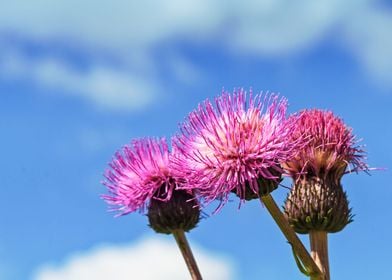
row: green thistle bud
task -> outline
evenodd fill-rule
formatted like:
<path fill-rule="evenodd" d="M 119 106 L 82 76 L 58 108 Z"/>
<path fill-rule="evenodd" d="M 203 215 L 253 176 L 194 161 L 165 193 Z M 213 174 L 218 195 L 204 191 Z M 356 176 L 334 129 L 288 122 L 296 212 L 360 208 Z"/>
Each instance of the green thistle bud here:
<path fill-rule="evenodd" d="M 312 230 L 321 231 L 332 233 L 341 231 L 346 225 L 353 221 L 351 212 L 346 194 L 343 190 L 340 181 L 312 177 L 305 180 L 301 180 L 295 183 L 291 191 L 288 195 L 285 202 L 284 210 L 289 222 L 297 233 L 305 234 Z"/>

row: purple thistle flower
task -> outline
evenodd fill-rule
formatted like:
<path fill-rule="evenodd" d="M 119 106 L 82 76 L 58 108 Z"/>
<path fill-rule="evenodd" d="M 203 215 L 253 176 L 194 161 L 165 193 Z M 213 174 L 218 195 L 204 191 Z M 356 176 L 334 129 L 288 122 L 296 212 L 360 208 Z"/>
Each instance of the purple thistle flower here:
<path fill-rule="evenodd" d="M 119 211 L 121 216 L 137 210 L 143 211 L 148 207 L 148 214 L 149 225 L 156 233 L 173 234 L 180 249 L 193 279 L 202 279 L 201 275 L 187 240 L 184 232 L 188 231 L 195 228 L 200 218 L 200 211 L 198 202 L 192 191 L 182 190 L 176 189 L 177 183 L 173 176 L 170 159 L 172 156 L 169 150 L 167 142 L 164 138 L 158 139 L 145 139 L 133 140 L 130 145 L 123 147 L 120 151 L 116 153 L 105 174 L 106 179 L 103 183 L 107 186 L 110 194 L 101 196 L 109 203 L 114 206 L 113 210 Z"/>
<path fill-rule="evenodd" d="M 313 176 L 323 178 L 327 176 L 332 176 L 338 180 L 347 172 L 355 172 L 369 169 L 365 161 L 365 154 L 361 147 L 357 145 L 358 141 L 352 133 L 352 129 L 346 126 L 342 120 L 329 111 L 315 110 L 305 110 L 289 118 L 289 121 L 294 122 L 291 138 L 294 142 L 299 137 L 308 139 L 308 141 L 299 151 L 298 155 L 292 160 L 285 164 L 285 168 L 291 175 L 295 179 L 299 178 L 304 175 L 308 177 Z"/>
<path fill-rule="evenodd" d="M 276 188 L 281 178 L 282 170 L 279 164 L 288 160 L 292 157 L 298 142 L 288 141 L 290 130 L 285 118 L 287 104 L 287 100 L 274 94 L 266 95 L 259 94 L 252 96 L 251 90 L 248 96 L 242 89 L 231 94 L 224 92 L 215 99 L 215 107 L 207 100 L 200 104 L 196 110 L 190 113 L 186 121 L 181 128 L 182 133 L 175 138 L 173 142 L 178 151 L 178 155 L 173 158 L 173 167 L 181 177 L 187 178 L 188 182 L 183 188 L 196 190 L 208 202 L 217 199 L 227 202 L 230 192 L 236 193 L 242 200 L 247 199 L 249 192 L 254 196 L 259 197 L 260 193 L 260 180 L 273 180 L 275 186 L 268 193 Z"/>
<path fill-rule="evenodd" d="M 345 173 L 370 170 L 365 162 L 365 155 L 352 132 L 351 128 L 347 127 L 342 120 L 329 111 L 314 110 L 305 110 L 288 119 L 294 123 L 291 138 L 294 142 L 298 137 L 304 137 L 308 140 L 299 150 L 296 156 L 283 165 L 286 170 L 294 179 L 294 184 L 286 199 L 284 209 L 289 222 L 297 233 L 310 233 L 314 231 L 334 233 L 342 230 L 353 221 L 348 199 L 341 183 L 341 178 Z"/>
<path fill-rule="evenodd" d="M 170 165 L 170 155 L 166 139 L 162 138 L 160 139 L 143 139 L 133 140 L 130 145 L 124 146 L 121 150 L 116 153 L 105 174 L 106 179 L 103 183 L 107 186 L 110 194 L 101 196 L 110 204 L 114 206 L 112 210 L 118 211 L 123 215 L 139 210 L 144 211 L 148 203 L 152 198 L 165 201 L 170 199 L 175 187 L 175 181 L 172 176 L 172 171 Z"/>
<path fill-rule="evenodd" d="M 110 195 L 103 195 L 104 199 L 113 206 L 113 210 L 119 212 L 119 215 L 124 215 L 137 210 L 143 212 L 148 208 L 148 217 L 150 225 L 156 232 L 161 233 L 170 234 L 177 230 L 188 231 L 194 228 L 199 221 L 200 213 L 199 204 L 192 191 L 176 189 L 179 182 L 174 178 L 173 171 L 171 165 L 171 159 L 172 155 L 169 151 L 165 138 L 160 139 L 141 139 L 132 141 L 131 145 L 123 147 L 121 151 L 117 152 L 112 162 L 109 164 L 110 168 L 106 171 L 104 184 L 106 185 L 109 191 Z M 176 176 L 178 180 L 184 181 L 178 176 Z"/>

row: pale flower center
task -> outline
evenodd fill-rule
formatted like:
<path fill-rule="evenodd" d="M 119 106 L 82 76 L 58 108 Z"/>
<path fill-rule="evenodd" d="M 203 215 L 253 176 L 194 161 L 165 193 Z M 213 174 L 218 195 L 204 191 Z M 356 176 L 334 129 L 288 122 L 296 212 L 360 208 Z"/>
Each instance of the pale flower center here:
<path fill-rule="evenodd" d="M 253 109 L 246 112 L 241 112 L 241 114 L 233 114 L 231 115 L 225 114 L 220 118 L 215 126 L 204 129 L 201 134 L 195 139 L 194 146 L 203 156 L 208 158 L 211 162 L 222 162 L 230 160 L 240 160 L 250 154 L 256 153 L 257 151 L 259 141 L 262 136 L 262 131 L 264 122 L 260 117 L 260 111 Z"/>

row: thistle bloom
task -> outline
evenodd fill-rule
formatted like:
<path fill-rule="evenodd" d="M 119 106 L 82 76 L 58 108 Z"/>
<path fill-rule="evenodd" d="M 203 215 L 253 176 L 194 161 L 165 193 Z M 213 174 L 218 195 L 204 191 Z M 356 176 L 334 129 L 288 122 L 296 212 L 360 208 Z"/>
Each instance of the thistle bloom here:
<path fill-rule="evenodd" d="M 369 170 L 365 160 L 364 151 L 357 145 L 357 141 L 355 137 L 352 133 L 352 129 L 346 126 L 343 121 L 331 112 L 314 109 L 315 110 L 305 110 L 297 115 L 293 115 L 288 120 L 294 123 L 291 135 L 292 142 L 297 140 L 295 139 L 302 138 L 308 139 L 307 143 L 300 150 L 297 156 L 285 164 L 285 168 L 291 175 L 295 179 L 305 176 L 310 177 L 314 176 L 324 178 L 328 176 L 332 176 L 336 179 L 340 179 L 346 172 L 356 172 L 362 170 Z"/>
<path fill-rule="evenodd" d="M 105 176 L 107 180 L 104 183 L 111 194 L 102 196 L 109 204 L 114 205 L 113 210 L 117 210 L 122 215 L 139 210 L 143 211 L 146 207 L 147 203 L 153 198 L 161 200 L 169 200 L 175 187 L 175 185 L 169 165 L 169 152 L 167 142 L 163 139 L 156 140 L 150 139 L 132 140 L 131 145 L 123 147 L 122 150 L 117 152 L 112 162 L 109 164 L 110 168 L 106 171 Z M 161 190 L 160 194 L 157 190 Z"/>
<path fill-rule="evenodd" d="M 131 145 L 123 147 L 121 151 L 117 152 L 105 175 L 106 179 L 104 183 L 107 187 L 110 194 L 102 196 L 107 202 L 113 206 L 113 210 L 118 211 L 121 216 L 137 210 L 144 212 L 148 207 L 148 215 L 151 227 L 158 232 L 165 233 L 169 233 L 175 229 L 182 229 L 186 231 L 194 227 L 197 223 L 199 219 L 199 211 L 197 203 L 192 194 L 183 190 L 176 190 L 177 182 L 174 178 L 170 160 L 171 157 L 166 140 L 162 139 L 141 139 L 132 141 Z"/>
<path fill-rule="evenodd" d="M 339 232 L 352 220 L 351 210 L 348 205 L 347 195 L 343 190 L 340 182 L 343 175 L 348 172 L 368 170 L 365 160 L 364 151 L 357 145 L 357 141 L 352 133 L 352 129 L 346 126 L 340 118 L 334 116 L 332 112 L 317 110 L 306 110 L 295 116 L 295 123 L 291 136 L 293 142 L 299 137 L 305 137 L 308 141 L 299 151 L 296 157 L 284 164 L 284 166 L 294 179 L 294 185 L 286 200 L 285 207 L 286 214 L 291 224 L 298 233 L 306 233 L 313 231 Z"/>
<path fill-rule="evenodd" d="M 287 103 L 286 99 L 273 94 L 267 95 L 258 94 L 253 97 L 251 91 L 248 95 L 242 89 L 232 94 L 225 92 L 215 99 L 215 107 L 207 100 L 200 104 L 196 110 L 190 113 L 186 121 L 181 128 L 181 134 L 174 141 L 180 155 L 174 159 L 176 169 L 181 176 L 188 179 L 188 183 L 185 188 L 194 189 L 208 202 L 217 199 L 227 202 L 230 192 L 234 192 L 243 200 L 247 200 L 267 194 L 276 188 L 281 178 L 282 170 L 279 164 L 290 159 L 299 141 L 288 141 L 290 130 L 285 118 Z"/>

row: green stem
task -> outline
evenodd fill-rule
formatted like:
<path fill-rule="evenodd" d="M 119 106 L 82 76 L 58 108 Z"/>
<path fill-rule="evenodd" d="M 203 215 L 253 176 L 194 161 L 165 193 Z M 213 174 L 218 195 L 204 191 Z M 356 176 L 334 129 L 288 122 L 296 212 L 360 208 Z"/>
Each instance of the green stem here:
<path fill-rule="evenodd" d="M 293 249 L 301 261 L 304 265 L 308 272 L 311 277 L 319 277 L 322 274 L 320 269 L 312 258 L 292 227 L 290 225 L 278 206 L 271 195 L 269 194 L 261 197 L 260 199 L 267 209 L 286 238 L 291 245 L 292 245 Z M 317 278 L 310 278 L 315 279 Z"/>
<path fill-rule="evenodd" d="M 172 232 L 173 235 L 182 254 L 187 266 L 193 280 L 202 280 L 202 277 L 199 270 L 195 259 L 184 232 L 181 228 Z"/>

